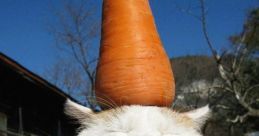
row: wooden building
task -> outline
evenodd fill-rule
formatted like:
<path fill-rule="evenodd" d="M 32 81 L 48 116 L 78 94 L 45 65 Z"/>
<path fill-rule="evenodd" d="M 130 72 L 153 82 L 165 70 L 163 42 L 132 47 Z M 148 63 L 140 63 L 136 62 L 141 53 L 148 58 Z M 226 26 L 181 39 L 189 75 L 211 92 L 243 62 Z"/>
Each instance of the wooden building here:
<path fill-rule="evenodd" d="M 63 114 L 63 106 L 66 99 L 68 98 L 73 99 L 56 87 L 37 75 L 31 72 L 16 62 L 0 52 L 0 136 L 71 136 L 75 134 L 75 130 L 76 126 L 68 117 Z"/>

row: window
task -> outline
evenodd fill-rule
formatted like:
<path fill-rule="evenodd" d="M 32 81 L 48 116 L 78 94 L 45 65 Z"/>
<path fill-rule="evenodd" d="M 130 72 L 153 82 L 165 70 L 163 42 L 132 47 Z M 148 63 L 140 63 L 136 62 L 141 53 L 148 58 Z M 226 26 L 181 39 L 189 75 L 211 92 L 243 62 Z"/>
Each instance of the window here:
<path fill-rule="evenodd" d="M 3 136 L 7 136 L 6 132 L 7 130 L 7 116 L 3 113 L 0 112 L 0 135 Z"/>

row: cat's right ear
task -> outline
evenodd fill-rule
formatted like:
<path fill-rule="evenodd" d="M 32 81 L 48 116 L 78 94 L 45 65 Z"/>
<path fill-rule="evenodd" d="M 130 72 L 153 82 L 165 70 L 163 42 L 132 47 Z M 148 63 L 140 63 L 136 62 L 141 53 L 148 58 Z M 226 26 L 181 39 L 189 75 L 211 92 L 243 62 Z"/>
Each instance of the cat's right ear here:
<path fill-rule="evenodd" d="M 209 117 L 210 117 L 211 114 L 211 110 L 210 110 L 208 105 L 205 106 L 198 109 L 194 110 L 184 113 L 185 115 L 191 119 L 196 123 L 195 125 L 199 128 L 201 128 Z"/>
<path fill-rule="evenodd" d="M 72 100 L 67 99 L 65 105 L 65 114 L 66 114 L 76 119 L 82 124 L 86 121 L 88 121 L 93 117 L 94 113 L 91 109 L 83 106 L 71 101 Z"/>

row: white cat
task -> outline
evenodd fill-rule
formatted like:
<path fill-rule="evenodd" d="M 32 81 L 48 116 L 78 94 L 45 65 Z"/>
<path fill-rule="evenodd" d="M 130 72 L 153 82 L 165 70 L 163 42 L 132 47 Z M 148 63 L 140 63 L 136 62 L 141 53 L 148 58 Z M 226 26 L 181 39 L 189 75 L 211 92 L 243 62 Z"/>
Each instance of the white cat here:
<path fill-rule="evenodd" d="M 139 105 L 131 106 L 124 106 L 117 108 L 97 113 L 94 113 L 91 109 L 87 108 L 68 100 L 66 104 L 65 113 L 77 119 L 81 125 L 81 129 L 79 129 L 78 136 L 201 136 L 200 129 L 208 117 L 210 111 L 208 106 L 192 111 L 184 113 L 178 113 L 168 108 L 151 106 L 137 106 Z"/>

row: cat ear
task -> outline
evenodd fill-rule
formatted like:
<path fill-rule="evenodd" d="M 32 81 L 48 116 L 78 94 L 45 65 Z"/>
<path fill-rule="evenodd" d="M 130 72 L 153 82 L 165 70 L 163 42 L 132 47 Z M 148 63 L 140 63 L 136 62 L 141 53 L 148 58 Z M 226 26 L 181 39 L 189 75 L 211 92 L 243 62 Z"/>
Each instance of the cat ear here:
<path fill-rule="evenodd" d="M 206 106 L 205 106 L 201 108 L 197 109 L 184 113 L 185 115 L 193 120 L 199 128 L 201 128 L 209 117 L 210 117 L 210 114 L 211 112 L 208 105 Z"/>
<path fill-rule="evenodd" d="M 65 105 L 65 114 L 66 114 L 76 119 L 81 123 L 83 123 L 83 122 L 91 119 L 91 118 L 94 114 L 94 112 L 89 108 L 83 106 L 71 101 L 72 100 L 67 99 Z"/>

